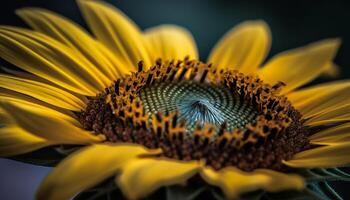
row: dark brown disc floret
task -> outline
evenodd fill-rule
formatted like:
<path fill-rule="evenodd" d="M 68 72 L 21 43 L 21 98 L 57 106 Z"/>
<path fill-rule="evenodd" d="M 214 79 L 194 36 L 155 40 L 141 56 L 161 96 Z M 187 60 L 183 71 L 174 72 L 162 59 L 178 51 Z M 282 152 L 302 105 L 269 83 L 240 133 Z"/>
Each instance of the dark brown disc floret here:
<path fill-rule="evenodd" d="M 139 70 L 117 81 L 103 92 L 90 100 L 86 108 L 78 114 L 81 123 L 85 129 L 105 134 L 110 142 L 124 142 L 141 144 L 149 148 L 162 148 L 162 156 L 182 160 L 204 160 L 206 164 L 216 169 L 220 169 L 226 166 L 235 166 L 246 171 L 251 171 L 257 168 L 267 168 L 277 170 L 287 170 L 281 160 L 288 160 L 296 153 L 309 148 L 308 132 L 301 122 L 301 115 L 284 96 L 278 94 L 284 83 L 279 83 L 273 86 L 266 84 L 256 76 L 248 76 L 233 70 L 218 70 L 207 64 L 193 60 L 186 59 L 181 61 L 169 61 L 163 62 L 159 60 L 149 69 L 144 69 L 143 63 L 139 62 Z"/>

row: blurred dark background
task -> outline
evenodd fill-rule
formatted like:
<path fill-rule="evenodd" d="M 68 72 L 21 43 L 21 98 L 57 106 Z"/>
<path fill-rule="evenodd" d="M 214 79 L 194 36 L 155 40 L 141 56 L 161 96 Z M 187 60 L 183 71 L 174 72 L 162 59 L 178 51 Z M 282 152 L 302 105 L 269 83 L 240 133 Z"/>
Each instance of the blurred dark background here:
<path fill-rule="evenodd" d="M 336 59 L 336 63 L 341 67 L 340 79 L 350 78 L 350 1 L 345 0 L 319 1 L 263 1 L 255 0 L 251 1 L 207 0 L 178 0 L 174 1 L 158 0 L 149 0 L 145 1 L 135 0 L 107 0 L 123 11 L 143 29 L 160 24 L 176 24 L 188 28 L 193 34 L 198 46 L 201 59 L 205 60 L 217 40 L 227 31 L 236 24 L 248 19 L 263 19 L 269 24 L 272 31 L 273 43 L 269 57 L 279 52 L 304 45 L 311 42 L 331 37 L 341 37 L 343 42 Z M 0 158 L 0 199 L 7 200 L 22 200 L 33 199 L 34 192 L 40 181 L 48 172 L 51 168 L 38 167 L 7 160 Z M 74 0 L 2 0 L 0 8 L 0 24 L 26 26 L 14 13 L 15 8 L 26 7 L 43 7 L 57 12 L 73 20 L 86 27 Z M 350 191 L 345 190 L 350 187 L 350 183 L 342 183 L 334 182 L 335 189 L 346 199 L 350 199 Z M 325 80 L 321 79 L 316 82 Z"/>

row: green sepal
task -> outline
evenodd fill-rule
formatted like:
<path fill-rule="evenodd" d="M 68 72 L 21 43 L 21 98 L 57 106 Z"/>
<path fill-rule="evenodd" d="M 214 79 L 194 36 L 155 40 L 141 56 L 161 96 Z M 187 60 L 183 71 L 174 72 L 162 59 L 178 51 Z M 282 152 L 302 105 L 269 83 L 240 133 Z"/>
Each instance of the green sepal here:
<path fill-rule="evenodd" d="M 207 187 L 203 186 L 194 188 L 193 187 L 189 187 L 177 185 L 173 185 L 175 186 L 170 186 L 166 187 L 166 200 L 177 200 L 181 199 L 182 200 L 194 200 L 202 193 L 206 190 L 207 190 Z"/>
<path fill-rule="evenodd" d="M 298 191 L 288 191 L 277 193 L 266 193 L 262 199 L 267 200 L 307 200 L 323 200 L 321 196 L 316 193 L 313 192 L 308 189 L 304 189 L 306 190 Z"/>
<path fill-rule="evenodd" d="M 338 168 L 330 168 L 326 169 L 322 168 L 317 168 L 313 169 L 307 169 L 299 170 L 297 173 L 301 175 L 305 178 L 307 182 L 313 182 L 332 181 L 340 180 L 343 181 L 350 181 L 350 174 L 347 173 Z"/>
<path fill-rule="evenodd" d="M 265 193 L 265 194 L 262 199 L 271 200 L 282 200 L 280 199 L 287 200 L 342 200 L 342 198 L 329 186 L 327 182 L 312 182 L 314 183 L 309 183 L 305 189 L 301 191 L 285 191 L 277 193 Z"/>
<path fill-rule="evenodd" d="M 121 200 L 125 199 L 122 193 L 116 186 L 114 180 L 114 178 L 110 178 L 105 181 L 94 187 L 81 192 L 72 199 L 75 200 L 112 200 L 116 199 Z"/>
<path fill-rule="evenodd" d="M 319 182 L 317 183 L 312 183 L 308 185 L 308 189 L 309 189 L 315 192 L 320 196 L 321 196 L 322 200 L 342 200 L 342 199 L 335 191 L 327 182 Z"/>

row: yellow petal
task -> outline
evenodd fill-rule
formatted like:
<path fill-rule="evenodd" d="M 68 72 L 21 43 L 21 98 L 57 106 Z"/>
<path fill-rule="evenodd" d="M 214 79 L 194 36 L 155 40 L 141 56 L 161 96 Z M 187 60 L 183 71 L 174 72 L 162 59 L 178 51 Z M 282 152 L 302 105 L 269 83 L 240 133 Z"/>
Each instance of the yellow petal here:
<path fill-rule="evenodd" d="M 88 101 L 88 100 L 87 96 L 83 95 L 73 92 L 71 92 L 65 88 L 61 86 L 49 81 L 49 80 L 42 78 L 34 74 L 23 71 L 20 71 L 15 69 L 11 69 L 6 67 L 1 67 L 0 65 L 0 69 L 1 69 L 8 74 L 12 75 L 19 78 L 31 80 L 35 81 L 56 87 L 60 89 L 73 94 L 82 101 L 84 102 L 84 106 Z M 1 92 L 1 88 L 0 90 Z M 9 89 L 8 91 L 10 91 Z"/>
<path fill-rule="evenodd" d="M 1 70 L 2 70 L 8 74 L 21 78 L 32 80 L 48 84 L 54 86 L 59 87 L 59 86 L 48 80 L 40 77 L 28 72 L 16 69 L 11 69 L 7 67 L 4 67 L 0 66 Z M 83 97 L 83 95 L 78 95 L 81 97 Z"/>
<path fill-rule="evenodd" d="M 85 107 L 85 103 L 74 95 L 70 93 L 53 86 L 43 83 L 35 81 L 19 78 L 3 74 L 0 74 L 0 87 L 8 89 L 28 95 L 58 107 L 76 111 L 79 111 Z"/>
<path fill-rule="evenodd" d="M 345 105 L 337 107 L 333 109 L 329 109 L 325 110 L 317 116 L 312 117 L 308 119 L 305 123 L 305 125 L 310 126 L 315 126 L 331 124 L 342 122 L 350 121 L 350 103 L 345 104 Z"/>
<path fill-rule="evenodd" d="M 85 31 L 77 24 L 59 15 L 47 10 L 38 8 L 25 8 L 23 9 L 16 10 L 16 14 L 17 14 L 29 24 L 32 28 L 45 34 L 59 41 L 73 49 L 81 53 L 95 66 L 106 76 L 111 80 L 115 80 L 123 74 L 118 74 L 115 68 L 118 67 L 123 67 L 119 65 L 116 66 L 114 62 L 104 55 L 97 47 L 97 42 Z"/>
<path fill-rule="evenodd" d="M 28 132 L 39 137 L 44 138 L 48 140 L 56 143 L 67 144 L 87 144 L 104 141 L 104 137 L 101 135 L 96 136 L 84 130 L 73 125 L 65 120 L 60 118 L 60 113 L 54 111 L 48 108 L 42 108 L 28 104 L 20 104 L 12 102 L 2 102 L 1 106 L 19 127 Z"/>
<path fill-rule="evenodd" d="M 183 59 L 187 56 L 191 59 L 198 59 L 198 54 L 196 44 L 190 32 L 184 28 L 174 25 L 162 25 L 146 30 L 145 33 L 145 37 L 150 47 L 153 60 L 160 58 L 164 60 L 169 60 L 176 59 L 174 60 Z"/>
<path fill-rule="evenodd" d="M 322 74 L 324 77 L 331 78 L 335 78 L 339 76 L 341 72 L 341 70 L 339 66 L 332 62 L 331 62 L 329 63 L 328 63 L 326 68 L 325 69 Z"/>
<path fill-rule="evenodd" d="M 4 111 L 0 106 L 0 127 L 11 123 L 11 121 L 10 116 L 5 112 L 7 111 Z"/>
<path fill-rule="evenodd" d="M 132 68 L 128 67 L 127 64 L 124 63 L 120 57 L 118 57 L 104 45 L 101 42 L 97 41 L 96 43 L 96 47 L 112 64 L 111 70 L 115 71 L 113 73 L 118 75 L 118 78 L 127 75 L 125 74 L 130 74 Z"/>
<path fill-rule="evenodd" d="M 44 109 L 54 110 L 55 115 L 60 118 L 65 120 L 75 125 L 79 125 L 79 123 L 77 123 L 76 116 L 74 113 L 68 110 L 57 107 L 39 100 L 35 99 L 31 97 L 20 93 L 5 89 L 0 87 L 0 101 L 3 102 L 7 102 L 14 103 L 20 106 L 38 107 Z"/>
<path fill-rule="evenodd" d="M 0 157 L 5 157 L 17 155 L 30 152 L 41 148 L 45 146 L 51 145 L 51 143 L 44 139 L 31 134 L 18 127 L 14 126 L 8 126 L 0 128 Z"/>
<path fill-rule="evenodd" d="M 321 84 L 303 89 L 295 91 L 287 95 L 289 100 L 292 102 L 293 106 L 299 110 L 303 114 L 303 118 L 309 118 L 320 115 L 328 110 L 333 110 L 349 102 L 350 94 L 350 81 L 349 80 L 345 81 L 338 81 L 329 83 Z"/>
<path fill-rule="evenodd" d="M 333 145 L 350 142 L 350 123 L 344 123 L 344 124 L 333 127 L 316 133 L 309 138 L 310 139 L 310 143 L 314 144 L 325 145 Z"/>
<path fill-rule="evenodd" d="M 201 165 L 198 161 L 188 162 L 183 162 L 175 160 L 160 159 L 145 159 L 133 160 L 126 164 L 123 168 L 121 174 L 117 179 L 117 184 L 124 194 L 128 199 L 139 199 L 145 197 L 158 189 L 163 186 L 185 183 L 188 179 L 198 172 Z"/>
<path fill-rule="evenodd" d="M 99 145 L 92 145 L 79 151 L 74 153 L 66 159 L 61 162 L 43 181 L 39 188 L 36 196 L 38 200 L 44 200 L 48 199 L 53 200 L 58 200 L 69 199 L 83 190 L 98 184 L 102 181 L 116 174 L 119 169 L 126 163 L 132 159 L 139 157 L 137 156 L 154 154 L 159 152 L 155 150 L 149 150 L 139 145 L 126 144 L 106 145 Z"/>
<path fill-rule="evenodd" d="M 308 45 L 304 47 L 292 50 L 287 51 L 277 55 L 270 60 L 258 73 L 260 78 L 268 83 L 273 84 L 278 83 L 276 82 L 281 81 L 287 84 L 283 89 L 281 93 L 286 93 L 305 84 L 310 81 L 311 81 L 317 77 L 327 68 L 327 64 L 333 60 L 340 45 L 340 39 L 328 39 L 313 43 Z"/>
<path fill-rule="evenodd" d="M 213 63 L 214 66 L 218 66 L 220 68 L 227 68 L 236 69 L 244 73 L 255 73 L 259 66 L 263 61 L 267 55 L 270 48 L 271 38 L 270 30 L 267 24 L 263 21 L 257 20 L 259 21 L 247 21 L 240 24 L 235 27 L 231 30 L 217 43 L 209 57 L 208 62 Z"/>
<path fill-rule="evenodd" d="M 350 143 L 345 143 L 343 144 L 333 145 L 329 146 L 319 147 L 301 152 L 295 155 L 292 159 L 287 161 L 283 161 L 283 163 L 291 167 L 300 168 L 322 168 L 339 167 L 346 166 L 350 164 Z"/>
<path fill-rule="evenodd" d="M 39 132 L 31 133 L 26 131 L 19 127 L 15 120 L 13 119 L 12 115 L 18 115 L 14 111 L 9 113 L 1 107 L 4 102 L 9 102 L 23 109 L 34 109 L 43 113 L 51 117 L 55 117 L 65 121 L 68 123 L 78 127 L 80 127 L 80 123 L 75 120 L 68 112 L 64 112 L 65 110 L 61 112 L 56 111 L 44 104 L 37 104 L 41 102 L 34 99 L 30 99 L 30 97 L 19 94 L 13 92 L 2 89 L 0 92 L 0 125 L 4 125 L 6 127 L 0 128 L 0 132 L 3 133 L 0 137 L 0 156 L 11 156 L 28 152 L 39 149 L 45 146 L 53 145 L 63 143 L 59 140 L 50 140 L 44 139 L 42 134 L 36 134 Z M 41 133 L 46 134 L 46 131 Z"/>
<path fill-rule="evenodd" d="M 0 56 L 11 63 L 16 65 L 22 69 L 48 80 L 67 89 L 75 92 L 79 94 L 95 96 L 99 92 L 105 88 L 106 84 L 99 77 L 97 72 L 92 70 L 93 68 L 89 62 L 81 55 L 59 42 L 51 38 L 40 33 L 19 28 L 1 26 L 0 29 Z"/>
<path fill-rule="evenodd" d="M 147 67 L 151 65 L 151 64 L 144 39 L 141 32 L 137 26 L 125 15 L 119 10 L 108 4 L 104 2 L 99 1 L 83 0 L 78 1 L 81 10 L 91 30 L 102 43 L 113 51 L 113 52 L 117 57 L 122 59 L 127 65 L 129 68 L 129 70 L 136 69 L 137 63 L 141 60 L 143 60 Z"/>
<path fill-rule="evenodd" d="M 78 125 L 77 121 L 75 117 L 76 117 L 72 112 L 64 109 L 57 108 L 55 107 L 40 101 L 16 92 L 10 91 L 9 92 L 4 89 L 0 88 L 0 106 L 3 102 L 7 102 L 23 108 L 25 109 L 28 108 L 42 110 L 46 110 L 48 115 L 50 115 L 59 118 L 68 122 L 75 125 Z M 10 113 L 9 116 L 13 115 L 15 113 Z"/>
<path fill-rule="evenodd" d="M 300 190 L 304 188 L 304 182 L 303 178 L 297 175 L 290 174 L 286 174 L 270 170 L 260 169 L 256 170 L 252 172 L 243 172 L 236 168 L 232 167 L 226 167 L 219 171 L 215 171 L 209 168 L 202 169 L 201 175 L 205 181 L 212 185 L 220 187 L 228 199 L 238 199 L 240 195 L 248 192 L 252 192 L 261 189 L 265 191 L 272 192 L 277 192 L 285 190 Z"/>

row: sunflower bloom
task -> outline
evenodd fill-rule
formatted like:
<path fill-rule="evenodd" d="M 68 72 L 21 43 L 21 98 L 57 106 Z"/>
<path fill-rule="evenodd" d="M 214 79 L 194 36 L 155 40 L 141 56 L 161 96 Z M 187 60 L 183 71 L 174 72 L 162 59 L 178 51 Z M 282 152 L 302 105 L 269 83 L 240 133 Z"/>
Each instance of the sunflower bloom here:
<path fill-rule="evenodd" d="M 324 73 L 333 74 L 337 71 L 333 61 L 340 43 L 339 39 L 327 39 L 276 55 L 270 61 L 264 61 L 270 48 L 271 37 L 268 25 L 262 21 L 246 21 L 233 28 L 216 44 L 206 63 L 199 61 L 196 45 L 190 33 L 183 28 L 172 25 L 164 25 L 142 31 L 118 9 L 100 1 L 80 0 L 78 4 L 94 36 L 92 36 L 78 25 L 61 16 L 43 9 L 25 8 L 16 12 L 33 30 L 8 26 L 0 26 L 0 56 L 22 70 L 17 71 L 4 68 L 6 73 L 0 74 L 0 156 L 45 165 L 55 165 L 54 169 L 43 181 L 37 192 L 36 199 L 82 199 L 95 197 L 137 199 L 149 198 L 172 199 L 263 199 L 310 198 L 331 199 L 340 198 L 326 183 L 332 180 L 349 180 L 350 176 L 336 167 L 350 166 L 350 122 L 350 81 L 346 80 L 327 83 L 299 89 L 304 85 Z"/>

